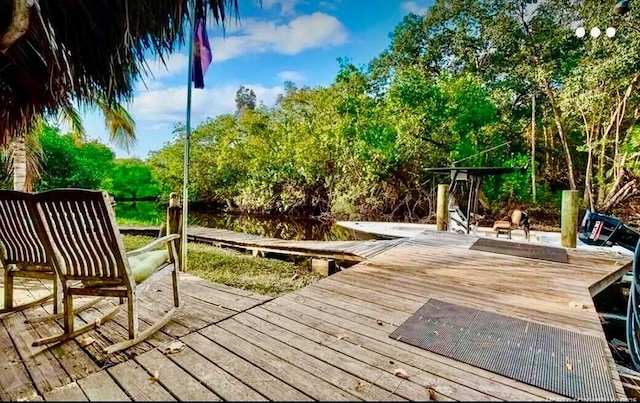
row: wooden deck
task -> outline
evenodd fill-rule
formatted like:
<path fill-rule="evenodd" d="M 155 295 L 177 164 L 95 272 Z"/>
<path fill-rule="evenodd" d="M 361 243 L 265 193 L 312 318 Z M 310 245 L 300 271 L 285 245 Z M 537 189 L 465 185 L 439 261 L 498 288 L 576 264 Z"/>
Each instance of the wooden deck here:
<path fill-rule="evenodd" d="M 238 232 L 229 230 L 203 227 L 188 227 L 188 240 L 210 244 L 222 247 L 228 247 L 250 251 L 256 253 L 261 252 L 335 259 L 341 261 L 355 263 L 363 261 L 397 245 L 403 239 L 391 240 L 369 240 L 335 241 L 291 240 L 286 240 Z M 122 233 L 157 236 L 160 227 L 134 227 L 124 226 L 120 228 Z"/>
<path fill-rule="evenodd" d="M 276 300 L 204 281 L 188 274 L 181 275 L 184 304 L 181 315 L 146 342 L 112 357 L 101 356 L 99 347 L 108 340 L 124 338 L 123 315 L 88 334 L 96 342 L 82 347 L 79 339 L 48 349 L 29 347 L 33 339 L 59 330 L 58 325 L 26 325 L 24 318 L 44 313 L 44 308 L 31 309 L 24 314 L 14 314 L 0 320 L 0 356 L 6 357 L 0 369 L 0 399 L 11 400 L 401 400 L 560 400 L 564 397 L 391 339 L 389 334 L 430 298 L 551 325 L 594 336 L 606 341 L 591 298 L 594 283 L 603 286 L 627 270 L 628 259 L 596 253 L 570 252 L 568 265 L 470 250 L 474 236 L 434 233 L 410 238 L 374 257 Z M 627 399 L 608 348 L 604 349 L 619 399 Z M 163 284 L 153 294 L 154 305 L 170 305 L 170 290 Z M 182 352 L 164 355 L 166 344 L 176 339 L 187 345 Z M 38 294 L 37 284 L 28 284 L 21 295 Z M 397 369 L 406 371 L 407 380 L 394 375 Z M 92 320 L 92 313 L 86 313 L 82 320 Z"/>

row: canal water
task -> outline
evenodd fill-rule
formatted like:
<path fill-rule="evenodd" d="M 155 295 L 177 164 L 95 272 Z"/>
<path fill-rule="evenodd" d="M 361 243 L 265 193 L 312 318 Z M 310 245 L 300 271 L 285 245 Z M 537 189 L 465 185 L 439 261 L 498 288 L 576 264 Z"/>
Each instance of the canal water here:
<path fill-rule="evenodd" d="M 188 216 L 189 225 L 193 225 L 230 230 L 252 234 L 288 240 L 320 240 L 324 241 L 351 240 L 356 239 L 350 231 L 336 225 L 331 221 L 327 221 L 311 218 L 276 215 L 249 215 L 207 210 L 200 210 L 189 207 Z M 153 202 L 118 202 L 115 207 L 116 217 L 124 219 L 135 220 L 155 225 L 159 225 L 164 221 L 165 207 Z"/>

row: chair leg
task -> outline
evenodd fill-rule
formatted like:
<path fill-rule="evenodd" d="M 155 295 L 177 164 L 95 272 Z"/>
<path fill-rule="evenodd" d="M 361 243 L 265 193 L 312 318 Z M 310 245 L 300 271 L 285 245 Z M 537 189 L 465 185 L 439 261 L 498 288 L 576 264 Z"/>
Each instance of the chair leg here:
<path fill-rule="evenodd" d="M 5 286 L 4 295 L 4 310 L 9 311 L 13 310 L 13 274 L 10 266 L 4 268 L 4 288 Z"/>
<path fill-rule="evenodd" d="M 64 333 L 72 333 L 74 328 L 74 324 L 73 301 L 73 297 L 66 289 L 63 302 L 64 308 L 63 306 L 64 314 Z"/>
<path fill-rule="evenodd" d="M 174 306 L 179 307 L 180 305 L 179 292 L 179 274 L 178 270 L 176 266 L 174 266 L 174 270 L 172 271 L 173 291 Z"/>
<path fill-rule="evenodd" d="M 53 293 L 46 296 L 30 302 L 18 305 L 14 305 L 14 284 L 15 272 L 5 269 L 4 272 L 4 285 L 5 289 L 4 294 L 4 305 L 2 309 L 0 309 L 0 318 L 8 314 L 21 311 L 33 307 L 37 306 L 47 301 L 53 297 Z"/>
<path fill-rule="evenodd" d="M 59 303 L 61 303 L 61 301 L 59 301 L 59 292 L 60 288 L 58 284 L 59 282 L 57 276 L 52 280 L 53 294 L 53 314 L 58 314 L 59 312 Z"/>
<path fill-rule="evenodd" d="M 138 309 L 137 305 L 136 296 L 133 292 L 129 292 L 127 304 L 128 304 L 128 323 L 129 339 L 134 339 L 138 334 Z"/>

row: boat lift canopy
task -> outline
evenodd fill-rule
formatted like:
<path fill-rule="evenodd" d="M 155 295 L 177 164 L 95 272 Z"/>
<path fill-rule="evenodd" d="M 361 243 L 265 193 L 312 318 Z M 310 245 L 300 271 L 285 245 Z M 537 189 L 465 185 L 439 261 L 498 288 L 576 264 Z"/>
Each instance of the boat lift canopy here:
<path fill-rule="evenodd" d="M 450 174 L 451 181 L 448 189 L 450 201 L 457 188 L 457 182 L 464 181 L 468 183 L 469 191 L 465 216 L 466 222 L 464 225 L 468 235 L 471 227 L 471 219 L 475 220 L 477 226 L 477 221 L 476 217 L 478 205 L 478 194 L 483 177 L 487 176 L 507 174 L 517 172 L 525 172 L 528 168 L 528 164 L 522 167 L 451 167 L 427 168 L 426 171 L 436 173 L 446 173 Z"/>

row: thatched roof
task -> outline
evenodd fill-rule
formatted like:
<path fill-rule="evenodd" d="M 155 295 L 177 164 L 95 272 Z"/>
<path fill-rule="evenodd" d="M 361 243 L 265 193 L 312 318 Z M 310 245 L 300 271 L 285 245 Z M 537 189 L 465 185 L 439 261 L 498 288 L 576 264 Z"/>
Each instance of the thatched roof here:
<path fill-rule="evenodd" d="M 184 43 L 188 17 L 187 2 L 196 3 L 219 23 L 224 23 L 229 12 L 237 17 L 238 9 L 237 0 L 0 0 L 0 143 L 4 144 L 15 136 L 25 133 L 39 115 L 54 112 L 62 105 L 74 99 L 81 103 L 89 101 L 98 93 L 108 100 L 129 100 L 133 94 L 133 84 L 145 69 L 144 56 L 149 49 L 160 55 L 167 55 L 179 44 Z M 19 10 L 27 8 L 28 19 L 21 35 Z M 19 35 L 15 40 L 16 28 Z"/>

